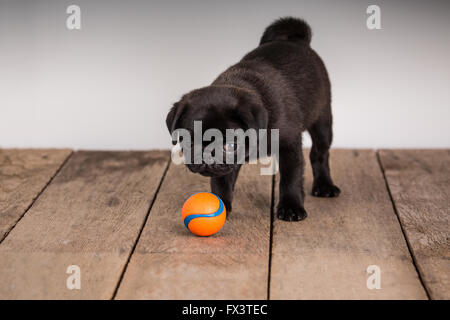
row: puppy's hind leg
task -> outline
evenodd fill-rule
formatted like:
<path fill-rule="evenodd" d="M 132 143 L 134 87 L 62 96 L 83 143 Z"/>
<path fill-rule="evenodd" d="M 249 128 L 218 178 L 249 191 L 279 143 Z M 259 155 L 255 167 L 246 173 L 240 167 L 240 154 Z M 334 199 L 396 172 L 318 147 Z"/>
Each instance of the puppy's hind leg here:
<path fill-rule="evenodd" d="M 218 177 L 212 177 L 210 181 L 211 188 L 211 192 L 215 194 L 220 197 L 223 201 L 226 209 L 227 217 L 229 216 L 232 211 L 232 204 L 234 188 L 239 172 L 241 165 L 239 165 L 229 174 L 224 176 Z"/>
<path fill-rule="evenodd" d="M 329 166 L 329 151 L 332 140 L 332 123 L 331 108 L 328 106 L 326 111 L 317 122 L 313 124 L 309 130 L 312 140 L 312 146 L 310 154 L 310 159 L 313 172 L 314 182 L 313 181 L 312 195 L 319 197 L 337 197 L 340 193 L 340 189 L 336 186 L 334 184 L 331 178 Z"/>

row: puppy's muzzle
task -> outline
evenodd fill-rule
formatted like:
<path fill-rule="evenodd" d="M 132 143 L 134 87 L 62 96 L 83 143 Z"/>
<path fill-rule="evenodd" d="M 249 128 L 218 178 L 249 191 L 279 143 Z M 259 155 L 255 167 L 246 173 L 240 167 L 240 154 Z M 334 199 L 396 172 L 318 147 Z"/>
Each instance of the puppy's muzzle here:
<path fill-rule="evenodd" d="M 213 177 L 218 177 L 226 175 L 232 172 L 234 167 L 233 165 L 223 164 L 213 164 L 209 165 L 205 163 L 201 163 L 203 164 L 190 164 L 186 165 L 190 171 L 194 173 L 198 173 L 204 176 Z"/>
<path fill-rule="evenodd" d="M 193 164 L 187 165 L 188 169 L 194 173 L 200 173 L 200 174 L 206 170 L 207 165 L 204 163 L 200 164 Z"/>

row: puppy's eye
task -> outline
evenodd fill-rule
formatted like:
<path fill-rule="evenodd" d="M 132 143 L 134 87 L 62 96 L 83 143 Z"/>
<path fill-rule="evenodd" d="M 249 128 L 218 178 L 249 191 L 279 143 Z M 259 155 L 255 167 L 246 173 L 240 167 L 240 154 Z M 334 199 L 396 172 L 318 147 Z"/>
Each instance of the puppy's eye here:
<path fill-rule="evenodd" d="M 236 152 L 238 148 L 237 144 L 233 143 L 228 143 L 224 145 L 224 151 L 227 153 L 232 153 Z"/>

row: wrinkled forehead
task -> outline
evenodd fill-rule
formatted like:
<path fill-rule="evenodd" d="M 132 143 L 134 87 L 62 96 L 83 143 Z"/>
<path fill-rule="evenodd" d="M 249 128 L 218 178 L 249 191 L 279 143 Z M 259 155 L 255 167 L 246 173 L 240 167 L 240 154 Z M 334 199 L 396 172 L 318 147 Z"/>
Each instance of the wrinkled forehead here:
<path fill-rule="evenodd" d="M 243 128 L 244 123 L 237 117 L 234 111 L 230 108 L 223 108 L 222 110 L 219 108 L 209 108 L 209 110 L 203 110 L 196 112 L 191 112 L 190 116 L 186 117 L 187 121 L 185 128 L 186 128 L 193 133 L 195 129 L 203 134 L 208 130 L 213 129 L 219 130 L 224 136 L 227 129 L 238 129 Z"/>

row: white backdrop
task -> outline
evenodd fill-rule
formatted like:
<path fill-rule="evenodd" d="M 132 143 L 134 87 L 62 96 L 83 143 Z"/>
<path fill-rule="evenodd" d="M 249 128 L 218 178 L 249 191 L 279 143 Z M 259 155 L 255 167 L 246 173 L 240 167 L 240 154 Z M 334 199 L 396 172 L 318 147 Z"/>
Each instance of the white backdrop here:
<path fill-rule="evenodd" d="M 450 147 L 450 36 L 450 12 L 448 2 L 442 1 L 227 1 L 22 1 L 0 0 L 0 147 L 70 147 L 78 149 L 135 149 L 166 148 L 170 146 L 170 138 L 164 123 L 169 107 L 184 93 L 194 88 L 209 84 L 218 74 L 256 46 L 265 27 L 274 19 L 286 15 L 304 17 L 313 28 L 312 46 L 324 59 L 332 81 L 335 128 L 334 147 L 401 147 L 412 148 Z M 66 7 L 74 3 L 81 7 L 81 30 L 67 30 L 66 25 Z M 366 9 L 369 4 L 378 4 L 381 9 L 381 30 L 368 30 L 366 26 Z"/>

